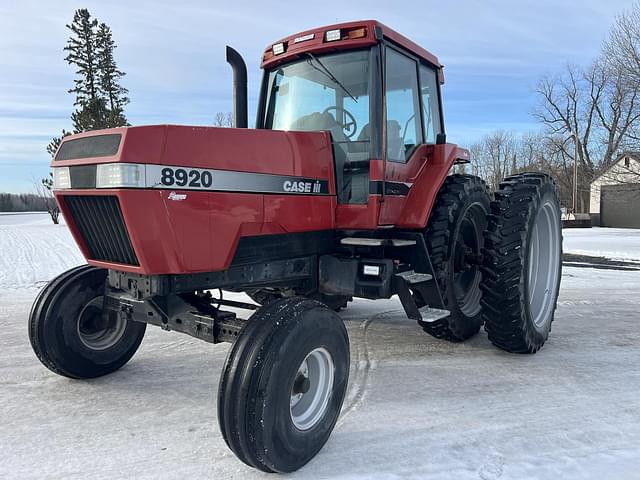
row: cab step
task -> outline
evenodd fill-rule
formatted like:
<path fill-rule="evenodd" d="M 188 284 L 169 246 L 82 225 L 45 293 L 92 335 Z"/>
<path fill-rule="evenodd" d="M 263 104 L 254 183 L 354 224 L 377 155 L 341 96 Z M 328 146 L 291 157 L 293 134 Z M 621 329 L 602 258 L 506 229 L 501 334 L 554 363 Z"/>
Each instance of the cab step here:
<path fill-rule="evenodd" d="M 394 290 L 398 295 L 408 318 L 415 320 L 420 324 L 426 324 L 435 322 L 450 315 L 449 311 L 445 309 L 436 307 L 441 305 L 429 306 L 418 306 L 414 292 L 420 292 L 422 299 L 426 299 L 433 298 L 433 292 L 429 295 L 429 290 L 438 289 L 431 274 L 415 272 L 414 270 L 395 273 L 393 280 Z"/>
<path fill-rule="evenodd" d="M 397 273 L 396 276 L 400 277 L 406 282 L 410 285 L 414 285 L 429 281 L 433 278 L 431 274 L 422 273 L 418 273 L 413 270 L 408 270 L 408 271 Z"/>
<path fill-rule="evenodd" d="M 423 324 L 427 324 L 436 322 L 441 319 L 448 317 L 451 313 L 449 310 L 434 308 L 427 306 L 425 306 L 418 309 L 422 318 L 417 322 Z"/>

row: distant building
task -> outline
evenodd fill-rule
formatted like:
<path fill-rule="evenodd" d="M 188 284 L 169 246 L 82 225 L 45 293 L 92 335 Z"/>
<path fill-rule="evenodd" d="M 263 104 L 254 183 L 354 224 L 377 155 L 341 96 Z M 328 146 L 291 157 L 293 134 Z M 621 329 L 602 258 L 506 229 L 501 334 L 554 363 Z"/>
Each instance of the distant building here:
<path fill-rule="evenodd" d="M 590 191 L 590 209 L 593 225 L 624 228 L 640 228 L 640 152 L 627 152 L 622 155 L 596 178 L 591 184 Z"/>

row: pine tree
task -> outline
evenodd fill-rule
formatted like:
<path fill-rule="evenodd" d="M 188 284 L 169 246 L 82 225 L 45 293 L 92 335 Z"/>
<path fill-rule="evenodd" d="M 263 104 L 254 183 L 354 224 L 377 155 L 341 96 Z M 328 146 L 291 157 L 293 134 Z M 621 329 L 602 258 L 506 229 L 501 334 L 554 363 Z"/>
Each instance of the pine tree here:
<path fill-rule="evenodd" d="M 73 21 L 66 27 L 72 32 L 64 49 L 67 53 L 65 59 L 68 63 L 77 67 L 75 85 L 69 92 L 75 94 L 74 104 L 77 108 L 71 115 L 73 133 L 129 125 L 123 109 L 129 103 L 128 90 L 120 84 L 120 80 L 126 74 L 118 69 L 114 56 L 115 45 L 110 27 L 93 18 L 87 9 L 75 10 Z M 63 131 L 61 137 L 54 137 L 47 147 L 47 152 L 53 156 L 57 150 L 63 137 L 71 133 Z"/>
<path fill-rule="evenodd" d="M 115 42 L 113 41 L 111 29 L 105 23 L 101 23 L 98 28 L 96 38 L 96 47 L 97 62 L 99 74 L 99 90 L 104 97 L 107 103 L 108 112 L 106 121 L 109 127 L 126 126 L 128 122 L 124 114 L 124 106 L 129 103 L 128 90 L 119 84 L 121 79 L 126 74 L 119 70 L 114 58 Z"/>
<path fill-rule="evenodd" d="M 51 155 L 52 159 L 54 157 L 64 137 L 71 134 L 71 133 L 63 129 L 62 131 L 62 135 L 59 137 L 54 137 L 51 141 L 47 146 L 46 148 L 47 152 Z"/>
<path fill-rule="evenodd" d="M 86 103 L 79 109 L 72 113 L 71 117 L 74 133 L 82 132 L 101 129 L 110 128 L 109 121 L 108 121 L 110 113 L 107 108 L 107 104 L 104 98 L 98 97 Z"/>
<path fill-rule="evenodd" d="M 83 106 L 97 99 L 99 95 L 98 84 L 96 46 L 96 29 L 98 21 L 92 18 L 90 12 L 86 9 L 79 9 L 74 13 L 73 22 L 66 27 L 73 32 L 64 49 L 68 53 L 65 59 L 69 64 L 77 66 L 77 72 L 78 78 L 74 79 L 75 87 L 69 90 L 69 93 L 75 93 L 76 97 L 74 105 Z"/>

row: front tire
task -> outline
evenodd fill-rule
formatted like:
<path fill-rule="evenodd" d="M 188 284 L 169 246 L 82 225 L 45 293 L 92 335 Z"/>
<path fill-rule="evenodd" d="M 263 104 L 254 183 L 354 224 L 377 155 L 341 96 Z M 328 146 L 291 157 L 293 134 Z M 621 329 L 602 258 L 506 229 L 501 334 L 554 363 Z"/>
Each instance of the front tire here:
<path fill-rule="evenodd" d="M 38 295 L 31 309 L 29 323 L 29 336 L 32 347 L 40 362 L 53 372 L 66 377 L 77 379 L 95 378 L 113 372 L 128 362 L 138 349 L 146 329 L 146 324 L 119 318 L 115 313 L 105 316 L 102 312 L 102 301 L 107 271 L 86 265 L 65 272 L 47 284 Z"/>
<path fill-rule="evenodd" d="M 428 222 L 425 237 L 438 283 L 446 309 L 452 313 L 447 317 L 433 322 L 423 324 L 423 329 L 434 337 L 451 341 L 463 341 L 477 334 L 482 324 L 481 307 L 480 303 L 481 293 L 479 286 L 481 277 L 479 261 L 483 242 L 483 232 L 486 226 L 486 217 L 489 210 L 490 199 L 487 187 L 484 181 L 475 175 L 449 175 L 440 190 Z"/>
<path fill-rule="evenodd" d="M 491 342 L 500 348 L 510 352 L 523 353 L 535 353 L 542 347 L 549 335 L 554 316 L 560 284 L 562 263 L 562 241 L 560 208 L 558 195 L 553 179 L 546 174 L 527 173 L 509 177 L 501 183 L 491 207 L 491 215 L 485 237 L 485 248 L 482 285 L 485 327 Z"/>
<path fill-rule="evenodd" d="M 327 441 L 337 421 L 346 391 L 349 368 L 349 344 L 346 330 L 342 321 L 337 314 L 318 302 L 300 297 L 291 297 L 274 301 L 258 310 L 251 318 L 229 352 L 221 378 L 218 397 L 218 417 L 220 429 L 227 444 L 240 460 L 248 465 L 266 472 L 291 472 L 300 468 L 315 456 Z"/>

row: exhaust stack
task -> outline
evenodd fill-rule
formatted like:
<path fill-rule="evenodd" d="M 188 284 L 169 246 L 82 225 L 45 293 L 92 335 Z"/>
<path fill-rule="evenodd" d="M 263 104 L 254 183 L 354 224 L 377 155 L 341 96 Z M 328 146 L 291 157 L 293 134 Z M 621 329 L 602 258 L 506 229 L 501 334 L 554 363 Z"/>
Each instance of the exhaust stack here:
<path fill-rule="evenodd" d="M 246 65 L 242 57 L 236 50 L 229 46 L 226 46 L 226 61 L 230 64 L 233 71 L 233 118 L 235 128 L 248 128 L 247 81 L 247 72 Z"/>

